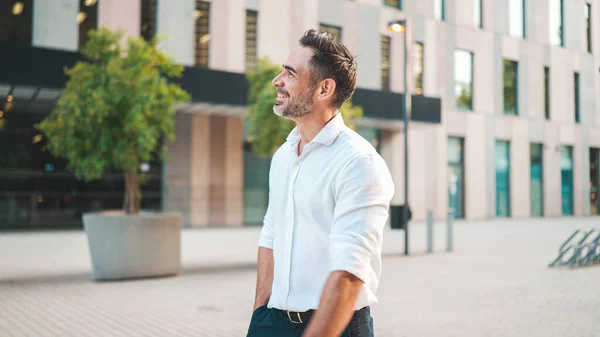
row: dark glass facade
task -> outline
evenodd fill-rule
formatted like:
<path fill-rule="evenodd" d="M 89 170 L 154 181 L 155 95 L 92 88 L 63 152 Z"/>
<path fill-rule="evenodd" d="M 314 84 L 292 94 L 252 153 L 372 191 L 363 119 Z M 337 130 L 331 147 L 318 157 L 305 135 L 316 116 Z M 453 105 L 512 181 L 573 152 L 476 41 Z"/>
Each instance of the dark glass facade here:
<path fill-rule="evenodd" d="M 11 0 L 2 0 L 0 3 L 0 42 L 6 42 L 24 45 L 31 45 L 32 40 L 33 6 L 33 0 L 21 0 L 17 1 Z"/>
<path fill-rule="evenodd" d="M 81 219 L 82 213 L 106 210 L 121 209 L 125 188 L 123 174 L 113 170 L 106 173 L 102 179 L 88 182 L 79 181 L 67 170 L 65 162 L 54 157 L 44 149 L 45 141 L 41 134 L 36 130 L 35 125 L 43 120 L 51 111 L 60 91 L 36 88 L 12 87 L 10 96 L 2 97 L 4 103 L 0 120 L 0 144 L 10 144 L 0 149 L 0 229 L 15 228 L 82 227 Z M 145 165 L 147 182 L 142 188 L 142 209 L 147 210 L 161 210 L 162 172 L 162 162 L 158 160 Z"/>

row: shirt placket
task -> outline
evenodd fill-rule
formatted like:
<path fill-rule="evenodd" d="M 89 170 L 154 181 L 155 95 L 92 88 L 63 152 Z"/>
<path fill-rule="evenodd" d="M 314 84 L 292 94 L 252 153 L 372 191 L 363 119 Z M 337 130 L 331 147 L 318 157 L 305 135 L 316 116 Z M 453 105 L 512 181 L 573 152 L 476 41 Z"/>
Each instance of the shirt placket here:
<path fill-rule="evenodd" d="M 304 159 L 307 154 L 306 150 L 301 156 L 296 158 L 288 186 L 287 197 L 287 225 L 288 227 L 286 231 L 286 262 L 287 266 L 286 271 L 286 293 L 285 300 L 286 298 L 285 308 L 289 307 L 288 304 L 291 284 L 290 280 L 291 276 L 292 258 L 292 251 L 294 227 L 295 221 L 294 198 L 295 183 Z"/>

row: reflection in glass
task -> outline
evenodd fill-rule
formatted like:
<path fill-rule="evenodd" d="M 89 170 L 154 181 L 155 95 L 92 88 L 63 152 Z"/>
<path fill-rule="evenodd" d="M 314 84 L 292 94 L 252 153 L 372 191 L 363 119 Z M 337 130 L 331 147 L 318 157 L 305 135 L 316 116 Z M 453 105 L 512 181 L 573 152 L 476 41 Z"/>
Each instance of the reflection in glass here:
<path fill-rule="evenodd" d="M 482 9 L 482 4 L 483 0 L 473 0 L 474 2 L 474 17 L 476 26 L 480 28 L 483 28 Z"/>
<path fill-rule="evenodd" d="M 417 41 L 414 46 L 414 63 L 415 85 L 415 92 L 418 96 L 423 94 L 423 74 L 424 66 L 423 43 Z"/>
<path fill-rule="evenodd" d="M 39 102 L 33 103 L 28 100 L 21 100 L 16 95 L 13 100 L 14 108 L 9 111 L 4 109 L 2 119 L 3 125 L 0 129 L 0 144 L 5 144 L 0 152 L 0 228 L 25 228 L 82 227 L 81 219 L 82 213 L 122 208 L 125 185 L 123 173 L 110 169 L 99 179 L 88 182 L 77 180 L 73 174 L 67 170 L 65 161 L 54 157 L 48 152 L 44 150 L 46 143 L 34 126 L 50 113 L 54 105 Z M 142 187 L 142 210 L 162 210 L 162 163 L 158 158 L 144 165 L 146 183 Z"/>
<path fill-rule="evenodd" d="M 81 48 L 87 43 L 88 39 L 88 32 L 93 29 L 97 29 L 98 25 L 98 4 L 94 2 L 88 2 L 85 0 L 80 0 L 80 13 L 79 11 L 76 18 L 79 28 L 79 48 Z"/>
<path fill-rule="evenodd" d="M 600 155 L 600 149 L 596 148 L 590 148 L 589 154 L 590 162 L 589 160 L 590 166 L 590 215 L 600 215 Z"/>
<path fill-rule="evenodd" d="M 0 42 L 7 42 L 25 45 L 30 45 L 32 40 L 33 14 L 33 0 L 9 1 L 5 0 L 0 2 Z"/>
<path fill-rule="evenodd" d="M 251 71 L 255 70 L 256 66 L 257 56 L 257 35 L 258 15 L 258 11 L 247 10 L 246 15 L 246 71 Z"/>
<path fill-rule="evenodd" d="M 141 5 L 141 21 L 140 34 L 146 41 L 150 41 L 155 38 L 156 28 L 157 2 L 157 0 L 142 0 Z"/>
<path fill-rule="evenodd" d="M 434 10 L 435 18 L 439 20 L 445 20 L 445 0 L 434 0 Z"/>
<path fill-rule="evenodd" d="M 341 41 L 342 30 L 341 27 L 323 24 L 320 24 L 319 30 L 327 32 L 331 34 L 336 41 Z"/>
<path fill-rule="evenodd" d="M 449 137 L 448 140 L 447 154 L 448 170 L 449 175 L 448 178 L 448 197 L 449 202 L 448 206 L 453 209 L 455 218 L 464 218 L 464 167 L 463 163 L 464 159 L 464 154 L 463 150 L 464 146 L 464 142 L 463 138 L 457 137 Z"/>
<path fill-rule="evenodd" d="M 563 26 L 564 28 L 563 5 L 563 0 L 549 0 L 549 20 L 550 44 L 558 46 L 564 46 L 564 33 Z"/>
<path fill-rule="evenodd" d="M 196 0 L 196 9 L 194 13 L 195 21 L 195 62 L 197 66 L 204 68 L 208 68 L 209 58 L 210 25 L 209 27 L 210 19 L 210 2 Z"/>
<path fill-rule="evenodd" d="M 506 141 L 496 141 L 495 150 L 496 181 L 496 216 L 501 217 L 510 217 L 511 213 L 510 202 L 510 143 Z"/>
<path fill-rule="evenodd" d="M 384 3 L 389 6 L 400 9 L 402 8 L 402 1 L 400 0 L 384 0 Z"/>
<path fill-rule="evenodd" d="M 574 105 L 575 121 L 576 123 L 580 123 L 580 103 L 579 105 L 580 99 L 580 77 L 578 72 L 574 72 Z"/>
<path fill-rule="evenodd" d="M 592 26 L 591 19 L 591 4 L 589 3 L 585 3 L 584 11 L 584 15 L 586 24 L 586 40 L 587 50 L 590 54 L 592 51 L 592 32 L 591 30 Z"/>
<path fill-rule="evenodd" d="M 550 104 L 549 100 L 550 90 L 550 71 L 549 67 L 544 67 L 544 103 L 545 119 L 548 120 L 550 119 Z"/>
<path fill-rule="evenodd" d="M 541 217 L 544 213 L 543 177 L 543 144 L 532 143 L 530 146 L 530 191 L 531 213 L 531 217 Z"/>
<path fill-rule="evenodd" d="M 455 86 L 455 93 L 457 100 L 457 106 L 459 109 L 472 110 L 472 102 L 473 88 L 472 84 L 473 80 L 473 76 L 472 72 L 473 66 L 473 54 L 467 51 L 461 50 L 456 50 L 455 53 L 454 64 Z"/>
<path fill-rule="evenodd" d="M 525 30 L 525 0 L 509 0 L 509 32 L 511 36 L 522 38 L 526 37 Z"/>
<path fill-rule="evenodd" d="M 391 40 L 389 36 L 382 35 L 381 38 L 381 85 L 383 90 L 390 90 L 390 67 L 391 49 L 390 51 L 391 45 Z"/>
<path fill-rule="evenodd" d="M 503 65 L 503 69 L 504 77 L 503 75 L 504 95 L 504 114 L 509 115 L 518 115 L 518 63 L 514 61 L 508 60 L 504 60 Z"/>
<path fill-rule="evenodd" d="M 560 151 L 561 182 L 562 208 L 562 215 L 573 215 L 573 167 L 572 146 L 561 146 Z"/>
<path fill-rule="evenodd" d="M 244 146 L 244 189 L 243 193 L 244 197 L 244 225 L 249 226 L 261 226 L 267 209 L 269 198 L 269 173 L 271 158 L 267 156 L 259 156 L 253 153 L 251 149 L 251 143 L 245 141 Z"/>

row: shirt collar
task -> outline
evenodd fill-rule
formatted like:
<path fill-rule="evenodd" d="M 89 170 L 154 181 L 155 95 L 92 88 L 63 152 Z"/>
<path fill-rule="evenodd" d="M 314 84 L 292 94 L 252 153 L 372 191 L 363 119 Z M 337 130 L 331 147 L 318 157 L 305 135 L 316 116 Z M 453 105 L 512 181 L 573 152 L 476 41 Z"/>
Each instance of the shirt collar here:
<path fill-rule="evenodd" d="M 339 134 L 343 129 L 345 125 L 342 115 L 339 111 L 325 126 L 310 143 L 318 143 L 322 144 L 326 146 L 331 146 Z M 290 133 L 287 138 L 287 141 L 289 141 L 291 146 L 296 145 L 301 139 L 300 133 L 296 126 Z"/>

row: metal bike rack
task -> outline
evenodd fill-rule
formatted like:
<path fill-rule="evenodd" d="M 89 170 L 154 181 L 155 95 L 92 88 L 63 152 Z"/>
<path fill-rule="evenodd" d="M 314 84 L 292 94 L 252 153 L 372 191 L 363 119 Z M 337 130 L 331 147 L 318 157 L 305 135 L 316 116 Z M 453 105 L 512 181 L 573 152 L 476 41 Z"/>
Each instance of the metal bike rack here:
<path fill-rule="evenodd" d="M 558 257 L 553 262 L 549 264 L 549 267 L 558 267 L 562 266 L 575 267 L 591 265 L 600 263 L 600 230 L 594 228 L 587 231 L 580 229 L 576 230 L 560 247 Z M 579 241 L 573 243 L 578 235 L 584 235 Z M 573 255 L 567 255 L 570 251 Z"/>

